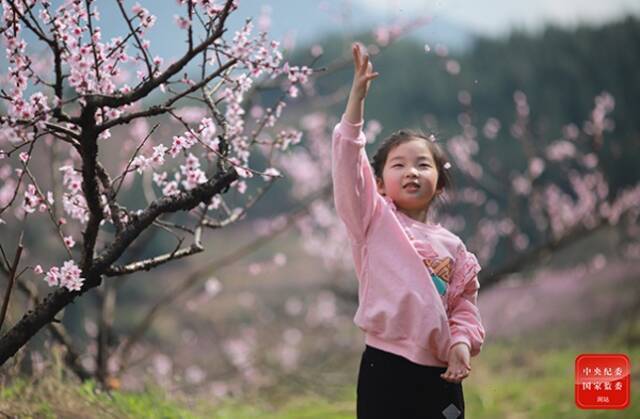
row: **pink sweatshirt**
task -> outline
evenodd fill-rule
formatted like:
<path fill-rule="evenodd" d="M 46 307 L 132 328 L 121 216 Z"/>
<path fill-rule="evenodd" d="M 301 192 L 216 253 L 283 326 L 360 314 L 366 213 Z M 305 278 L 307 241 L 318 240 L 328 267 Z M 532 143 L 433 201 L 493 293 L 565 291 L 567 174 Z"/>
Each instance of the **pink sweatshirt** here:
<path fill-rule="evenodd" d="M 332 139 L 332 173 L 335 204 L 337 213 L 346 226 L 351 246 L 358 282 L 359 305 L 353 322 L 365 332 L 366 344 L 404 357 L 418 364 L 443 367 L 448 365 L 448 352 L 455 343 L 463 342 L 469 346 L 471 357 L 480 353 L 485 334 L 477 304 L 479 264 L 475 256 L 467 250 L 459 237 L 437 224 L 426 224 L 412 219 L 398 210 L 390 199 L 379 194 L 376 188 L 375 177 L 365 151 L 366 140 L 362 129 L 363 121 L 353 125 L 343 117 L 334 129 Z M 432 274 L 436 274 L 447 284 L 444 296 L 438 293 Z"/>

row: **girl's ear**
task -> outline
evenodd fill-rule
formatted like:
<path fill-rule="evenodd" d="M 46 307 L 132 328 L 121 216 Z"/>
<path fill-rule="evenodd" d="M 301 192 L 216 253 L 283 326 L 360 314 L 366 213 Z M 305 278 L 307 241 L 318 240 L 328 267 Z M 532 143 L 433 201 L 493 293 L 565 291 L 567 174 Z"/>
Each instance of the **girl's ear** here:
<path fill-rule="evenodd" d="M 376 178 L 376 181 L 378 193 L 384 196 L 385 194 L 385 190 L 383 180 L 380 178 Z"/>

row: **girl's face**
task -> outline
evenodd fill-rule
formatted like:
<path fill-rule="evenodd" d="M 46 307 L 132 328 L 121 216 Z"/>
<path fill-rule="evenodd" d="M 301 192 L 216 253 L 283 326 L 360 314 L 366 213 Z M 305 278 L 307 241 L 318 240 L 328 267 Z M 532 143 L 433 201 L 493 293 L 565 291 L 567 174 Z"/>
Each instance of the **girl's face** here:
<path fill-rule="evenodd" d="M 393 148 L 389 153 L 383 169 L 383 178 L 377 180 L 378 192 L 389 197 L 399 209 L 411 217 L 424 222 L 429 205 L 436 194 L 442 192 L 436 190 L 438 179 L 438 173 L 434 158 L 426 142 L 422 139 L 412 139 Z"/>

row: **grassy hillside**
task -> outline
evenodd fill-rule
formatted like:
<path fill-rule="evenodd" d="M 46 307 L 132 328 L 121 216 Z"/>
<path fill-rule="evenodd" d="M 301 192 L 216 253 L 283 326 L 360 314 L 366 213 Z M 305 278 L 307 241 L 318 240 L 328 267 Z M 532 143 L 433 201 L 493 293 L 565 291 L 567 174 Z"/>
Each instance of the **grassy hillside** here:
<path fill-rule="evenodd" d="M 489 342 L 474 365 L 472 375 L 463 383 L 468 417 L 476 419 L 503 418 L 507 419 L 524 418 L 559 419 L 590 418 L 640 418 L 640 393 L 636 390 L 640 384 L 640 366 L 633 361 L 640 359 L 640 340 L 626 344 L 623 337 L 628 335 L 627 324 L 603 340 L 585 339 L 563 347 L 539 347 L 538 339 L 524 340 L 517 343 Z M 93 418 L 217 418 L 311 419 L 353 418 L 355 414 L 355 388 L 353 383 L 335 387 L 333 397 L 327 398 L 321 388 L 328 383 L 327 372 L 318 371 L 291 382 L 283 382 L 267 391 L 237 399 L 228 399 L 216 405 L 205 399 L 177 398 L 149 384 L 146 391 L 137 393 L 115 392 L 109 394 L 97 391 L 92 382 L 80 384 L 64 376 L 59 368 L 55 366 L 36 377 L 11 380 L 0 389 L 0 412 L 10 417 Z M 574 403 L 573 388 L 574 361 L 577 355 L 586 352 L 604 352 L 626 353 L 632 361 L 632 402 L 626 410 L 616 412 L 578 409 Z M 640 324 L 636 324 L 635 336 L 640 337 Z"/>

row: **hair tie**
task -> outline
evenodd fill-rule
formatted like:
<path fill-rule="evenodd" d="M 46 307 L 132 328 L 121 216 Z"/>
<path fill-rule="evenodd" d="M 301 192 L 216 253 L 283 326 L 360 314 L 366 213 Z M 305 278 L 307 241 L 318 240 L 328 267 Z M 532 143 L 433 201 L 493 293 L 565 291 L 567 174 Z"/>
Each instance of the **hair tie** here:
<path fill-rule="evenodd" d="M 449 162 L 445 162 L 443 166 L 444 169 L 448 169 L 447 170 L 451 168 L 451 164 Z"/>
<path fill-rule="evenodd" d="M 432 134 L 430 134 L 428 138 L 430 142 L 431 141 L 432 142 L 436 142 L 436 139 L 434 135 Z"/>

